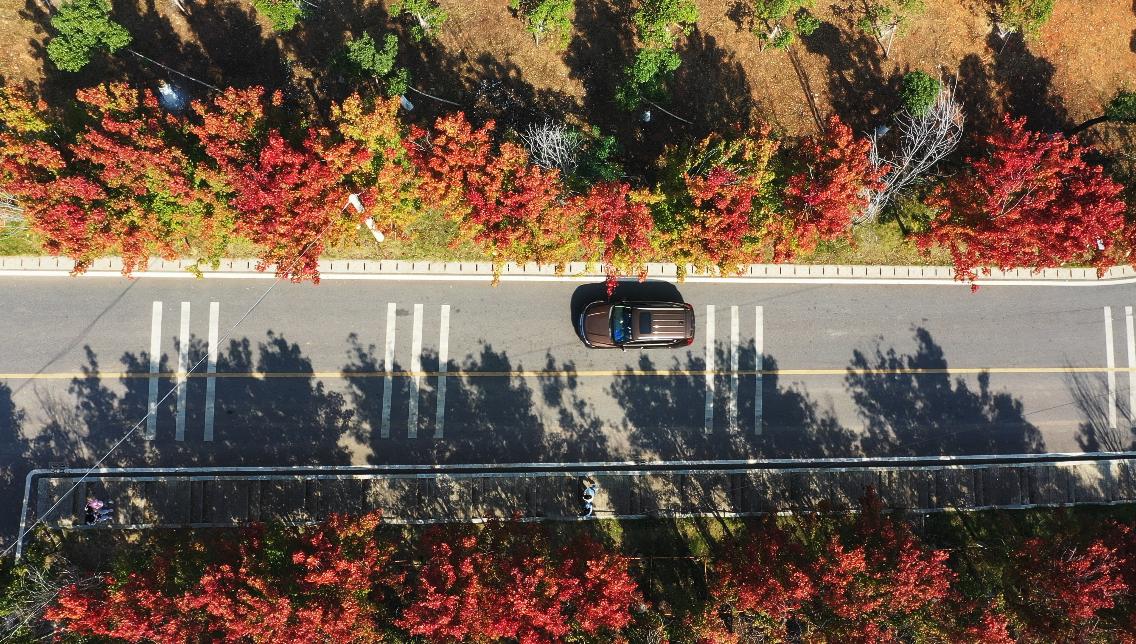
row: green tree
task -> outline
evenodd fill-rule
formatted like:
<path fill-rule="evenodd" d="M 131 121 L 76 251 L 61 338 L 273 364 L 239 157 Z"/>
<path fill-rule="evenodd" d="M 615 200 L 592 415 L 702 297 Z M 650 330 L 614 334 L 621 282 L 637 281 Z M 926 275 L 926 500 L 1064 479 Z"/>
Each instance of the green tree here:
<path fill-rule="evenodd" d="M 689 35 L 698 19 L 698 9 L 692 0 L 645 0 L 634 14 L 633 19 L 640 39 L 647 47 L 663 47 L 674 48 L 679 34 Z"/>
<path fill-rule="evenodd" d="M 410 34 L 415 41 L 426 39 L 431 40 L 435 38 L 438 32 L 448 18 L 448 13 L 441 8 L 434 0 L 397 0 L 390 5 L 390 10 L 392 15 L 408 14 L 415 19 L 415 24 L 411 25 Z"/>
<path fill-rule="evenodd" d="M 62 5 L 58 13 L 51 18 L 51 24 L 60 33 L 50 39 L 46 47 L 48 56 L 57 67 L 64 71 L 77 72 L 90 62 L 92 54 L 96 49 L 104 49 L 111 54 L 130 44 L 132 38 L 126 28 L 110 19 L 111 6 L 108 0 L 69 0 Z"/>
<path fill-rule="evenodd" d="M 865 0 L 862 6 L 862 17 L 856 22 L 861 29 L 869 33 L 876 39 L 884 53 L 885 59 L 889 56 L 896 37 L 904 24 L 915 14 L 921 12 L 924 8 L 923 0 Z"/>
<path fill-rule="evenodd" d="M 360 38 L 348 40 L 342 57 L 349 72 L 359 77 L 376 79 L 383 85 L 386 96 L 398 96 L 405 93 L 409 85 L 409 71 L 405 68 L 395 66 L 398 44 L 397 37 L 392 34 L 385 35 L 381 51 L 372 36 L 365 32 Z"/>
<path fill-rule="evenodd" d="M 820 21 L 807 10 L 812 4 L 813 0 L 754 0 L 754 25 L 753 30 L 763 44 L 780 49 L 786 48 L 795 40 L 796 36 L 810 36 L 820 25 Z M 792 23 L 787 21 L 792 16 Z"/>
<path fill-rule="evenodd" d="M 294 28 L 299 20 L 306 15 L 298 0 L 252 0 L 255 8 L 269 18 L 275 29 L 280 32 L 287 32 Z"/>
<path fill-rule="evenodd" d="M 679 35 L 689 35 L 698 19 L 698 10 L 692 0 L 645 0 L 633 17 L 639 39 L 643 46 L 637 53 L 634 62 L 624 70 L 624 80 L 617 91 L 616 100 L 627 109 L 634 109 L 644 100 L 660 99 L 665 93 L 665 84 L 681 64 L 681 59 L 674 48 Z"/>
<path fill-rule="evenodd" d="M 571 38 L 572 24 L 570 16 L 574 9 L 574 0 L 510 0 L 509 4 L 510 8 L 519 13 L 525 21 L 526 29 L 532 35 L 538 45 L 545 36 L 549 36 L 556 50 L 562 50 L 566 48 Z"/>
<path fill-rule="evenodd" d="M 1034 37 L 1038 35 L 1041 28 L 1051 17 L 1055 0 L 1002 0 L 999 12 L 1000 21 L 1004 26 L 1010 28 L 1006 32 L 1018 32 L 1027 37 Z"/>
<path fill-rule="evenodd" d="M 917 70 L 906 74 L 902 80 L 900 96 L 906 111 L 914 116 L 923 116 L 934 105 L 941 89 L 941 84 L 940 80 L 922 71 Z"/>

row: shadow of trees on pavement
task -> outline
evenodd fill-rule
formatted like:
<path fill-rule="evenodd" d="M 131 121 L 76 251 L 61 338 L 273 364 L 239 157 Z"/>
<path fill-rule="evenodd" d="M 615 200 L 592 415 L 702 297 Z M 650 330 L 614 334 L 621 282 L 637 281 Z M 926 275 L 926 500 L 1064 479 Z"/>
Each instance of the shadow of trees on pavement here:
<path fill-rule="evenodd" d="M 1127 451 L 1136 450 L 1136 425 L 1133 421 L 1132 412 L 1123 398 L 1117 398 L 1117 426 L 1113 428 L 1108 409 L 1109 402 L 1107 374 L 1091 374 L 1074 372 L 1067 375 L 1067 384 L 1074 400 L 1085 419 L 1077 428 L 1076 441 L 1081 449 L 1088 452 L 1105 451 Z"/>
<path fill-rule="evenodd" d="M 878 346 L 872 355 L 856 350 L 845 381 L 866 425 L 861 442 L 864 451 L 871 454 L 908 455 L 1028 453 L 1045 451 L 1039 430 L 1025 419 L 1021 402 L 1008 393 L 991 391 L 989 373 L 977 374 L 978 389 L 974 391 L 964 378 L 951 376 L 941 347 L 935 344 L 929 331 L 917 327 L 914 332 L 917 348 L 914 354 L 900 355 L 893 349 L 884 350 Z M 931 373 L 903 373 L 908 370 L 931 370 Z"/>
<path fill-rule="evenodd" d="M 752 375 L 738 377 L 737 425 L 730 427 L 729 392 L 733 386 L 728 375 L 720 374 L 715 377 L 714 423 L 710 432 L 704 431 L 706 378 L 700 373 L 616 379 L 607 392 L 617 401 L 624 414 L 622 426 L 637 457 L 666 460 L 735 459 L 763 457 L 796 458 L 857 455 L 855 435 L 837 421 L 830 411 L 824 410 L 801 389 L 781 386 L 775 373 L 763 375 L 761 382 L 762 423 L 760 435 L 756 430 L 756 378 Z M 693 355 L 688 351 L 684 357 L 675 356 L 665 363 L 643 356 L 634 367 L 641 370 L 702 371 L 706 369 L 705 359 Z M 739 349 L 739 371 L 755 371 L 755 349 L 751 340 Z M 723 343 L 716 343 L 715 364 L 730 365 L 729 348 Z M 763 370 L 776 371 L 777 363 L 772 357 L 764 356 Z"/>
<path fill-rule="evenodd" d="M 606 460 L 611 455 L 600 419 L 575 391 L 577 384 L 572 363 L 557 365 L 550 354 L 542 368 L 550 374 L 536 377 L 542 398 L 538 400 L 528 378 L 512 374 L 525 366 L 513 362 L 506 351 L 496 352 L 490 344 L 482 345 L 480 352 L 447 362 L 447 372 L 461 372 L 446 378 L 442 437 L 437 434 L 438 377 L 420 377 L 415 439 L 408 437 L 410 401 L 414 396 L 412 377 L 392 377 L 389 400 L 384 394 L 384 379 L 362 375 L 382 371 L 382 360 L 374 345 L 363 346 L 352 336 L 349 350 L 350 360 L 344 370 L 358 418 L 353 435 L 371 450 L 367 461 L 374 464 L 403 463 L 477 463 Z M 422 369 L 431 373 L 439 370 L 437 353 L 423 352 Z M 387 410 L 388 437 L 382 436 L 384 406 Z M 407 367 L 395 361 L 392 367 L 393 372 L 405 371 Z"/>

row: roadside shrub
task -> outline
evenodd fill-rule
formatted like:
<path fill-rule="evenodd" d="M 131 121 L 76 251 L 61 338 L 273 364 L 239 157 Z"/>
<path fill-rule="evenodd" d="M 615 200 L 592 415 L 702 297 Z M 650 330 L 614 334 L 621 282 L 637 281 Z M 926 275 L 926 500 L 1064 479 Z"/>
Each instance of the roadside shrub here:
<path fill-rule="evenodd" d="M 624 81 L 617 91 L 616 100 L 626 109 L 634 109 L 645 99 L 649 100 L 662 98 L 666 83 L 682 62 L 674 47 L 679 35 L 689 35 L 698 19 L 698 10 L 692 0 L 645 0 L 633 17 L 639 39 L 644 46 L 638 52 L 632 65 L 624 69 Z"/>
<path fill-rule="evenodd" d="M 284 33 L 294 28 L 300 19 L 304 17 L 305 13 L 298 0 L 253 0 L 254 7 L 261 13 L 268 17 L 276 31 Z"/>
<path fill-rule="evenodd" d="M 1001 21 L 1013 31 L 1017 31 L 1027 37 L 1037 36 L 1044 25 L 1051 17 L 1054 5 L 1054 0 L 1004 0 L 1000 13 Z"/>
<path fill-rule="evenodd" d="M 510 0 L 509 7 L 520 15 L 523 19 L 527 30 L 538 45 L 547 36 L 555 49 L 560 50 L 567 48 L 572 32 L 572 24 L 570 16 L 574 9 L 574 0 Z"/>
<path fill-rule="evenodd" d="M 124 27 L 110 19 L 111 4 L 107 0 L 70 0 L 61 6 L 58 13 L 51 18 L 51 24 L 60 33 L 48 41 L 46 48 L 48 56 L 61 71 L 77 72 L 89 63 L 93 52 L 101 48 L 112 54 L 131 43 L 132 37 Z"/>
<path fill-rule="evenodd" d="M 913 71 L 903 76 L 900 95 L 904 108 L 913 116 L 924 116 L 935 102 L 941 89 L 941 84 L 940 80 L 922 71 Z"/>
<path fill-rule="evenodd" d="M 343 57 L 349 71 L 357 76 L 376 78 L 384 87 L 384 91 L 387 96 L 397 96 L 405 93 L 409 84 L 409 70 L 395 67 L 398 43 L 396 35 L 390 34 L 385 36 L 381 51 L 377 46 L 376 42 L 369 33 L 365 33 L 358 39 L 349 40 L 346 44 Z"/>
<path fill-rule="evenodd" d="M 807 37 L 813 34 L 821 25 L 820 19 L 804 8 L 801 8 L 795 15 L 796 32 L 803 37 Z"/>
<path fill-rule="evenodd" d="M 410 34 L 413 40 L 418 41 L 434 39 L 441 28 L 448 18 L 448 13 L 432 0 L 397 0 L 390 5 L 391 16 L 406 14 L 414 18 L 415 22 L 410 29 Z"/>

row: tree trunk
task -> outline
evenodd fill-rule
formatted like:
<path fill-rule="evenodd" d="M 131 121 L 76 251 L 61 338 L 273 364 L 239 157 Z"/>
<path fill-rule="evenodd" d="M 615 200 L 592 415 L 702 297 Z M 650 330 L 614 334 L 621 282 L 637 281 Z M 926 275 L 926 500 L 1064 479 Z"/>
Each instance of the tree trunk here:
<path fill-rule="evenodd" d="M 1102 115 L 1097 117 L 1091 118 L 1070 129 L 1065 132 L 1066 136 L 1072 136 L 1090 127 L 1109 120 L 1107 117 Z"/>
<path fill-rule="evenodd" d="M 1136 123 L 1136 119 L 1120 118 L 1115 119 L 1102 115 L 1087 120 L 1065 132 L 1065 136 L 1072 136 L 1088 128 L 1103 122 L 1132 123 Z"/>

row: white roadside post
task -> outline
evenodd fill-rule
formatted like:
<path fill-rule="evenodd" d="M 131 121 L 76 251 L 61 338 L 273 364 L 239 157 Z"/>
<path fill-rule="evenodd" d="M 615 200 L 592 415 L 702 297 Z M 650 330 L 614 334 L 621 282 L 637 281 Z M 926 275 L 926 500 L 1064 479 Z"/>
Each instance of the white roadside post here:
<path fill-rule="evenodd" d="M 359 193 L 351 193 L 342 209 L 345 210 L 349 207 L 354 208 L 358 214 L 364 213 L 364 207 L 359 198 Z M 373 217 L 368 217 L 364 220 L 364 224 L 378 242 L 380 243 L 385 240 L 385 235 L 375 227 Z"/>

